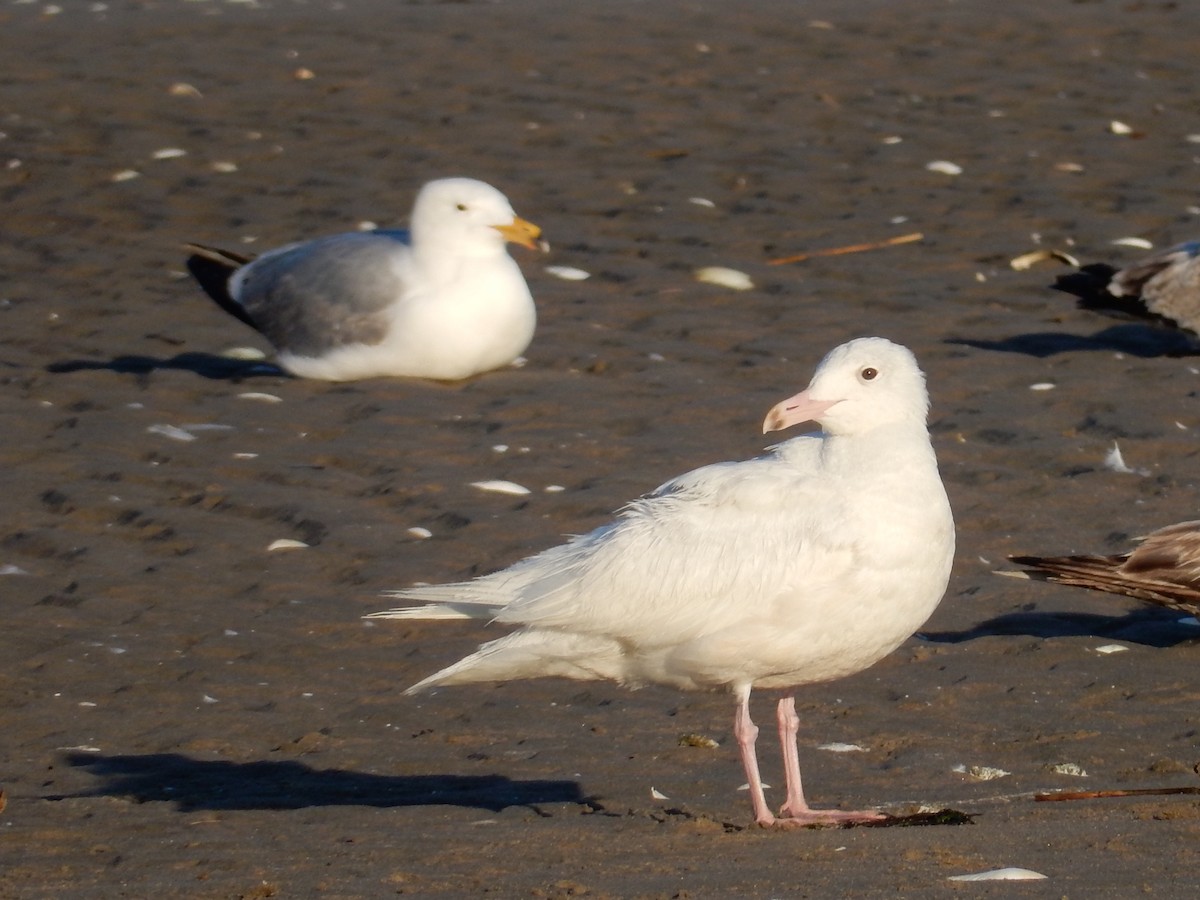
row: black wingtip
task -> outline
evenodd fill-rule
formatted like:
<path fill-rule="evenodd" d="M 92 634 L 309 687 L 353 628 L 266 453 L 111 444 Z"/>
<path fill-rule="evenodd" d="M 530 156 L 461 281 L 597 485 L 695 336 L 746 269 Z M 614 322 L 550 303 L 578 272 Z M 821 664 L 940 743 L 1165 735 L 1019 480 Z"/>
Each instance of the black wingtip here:
<path fill-rule="evenodd" d="M 1058 277 L 1052 287 L 1076 297 L 1078 308 L 1095 312 L 1119 319 L 1150 322 L 1158 324 L 1173 325 L 1171 321 L 1148 310 L 1141 298 L 1136 296 L 1115 296 L 1107 288 L 1118 270 L 1112 266 L 1101 263 L 1086 265 L 1075 272 Z"/>
<path fill-rule="evenodd" d="M 186 259 L 186 266 L 189 272 L 209 297 L 227 313 L 258 331 L 257 325 L 242 306 L 230 295 L 228 286 L 230 275 L 250 259 L 199 245 L 188 245 L 194 252 Z"/>
<path fill-rule="evenodd" d="M 1101 298 L 1117 299 L 1107 292 L 1108 285 L 1117 270 L 1112 266 L 1101 263 L 1087 265 L 1069 274 L 1057 276 L 1052 288 L 1078 297 L 1081 301 L 1099 302 Z"/>

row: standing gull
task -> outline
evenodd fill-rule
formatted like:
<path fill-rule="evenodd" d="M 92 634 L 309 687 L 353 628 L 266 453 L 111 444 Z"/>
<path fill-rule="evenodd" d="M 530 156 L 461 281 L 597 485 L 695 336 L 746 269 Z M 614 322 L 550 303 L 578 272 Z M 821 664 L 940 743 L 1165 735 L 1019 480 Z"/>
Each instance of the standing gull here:
<path fill-rule="evenodd" d="M 455 381 L 511 363 L 528 347 L 534 332 L 537 312 L 523 275 L 504 247 L 507 240 L 536 250 L 540 228 L 516 216 L 505 195 L 481 181 L 454 177 L 427 183 L 419 192 L 412 211 L 410 230 L 345 233 L 283 246 L 255 258 L 194 244 L 187 266 L 208 294 L 225 310 L 263 334 L 275 347 L 279 364 L 295 376 L 336 381 L 395 375 Z"/>
<path fill-rule="evenodd" d="M 1177 245 L 1167 250 L 1147 257 L 1119 270 L 1104 264 L 1087 265 L 1077 272 L 1058 278 L 1055 287 L 1078 297 L 1081 308 L 1132 318 L 1148 319 L 1158 323 L 1185 329 L 1195 334 L 1200 334 L 1200 239 Z"/>
<path fill-rule="evenodd" d="M 1009 560 L 1032 571 L 1026 572 L 1004 572 L 1000 574 L 1026 577 L 1124 595 L 1194 615 L 1200 614 L 1200 521 L 1186 521 L 1158 529 L 1143 538 L 1132 551 L 1115 555 L 1080 555 L 1055 557 L 1011 556 Z"/>
<path fill-rule="evenodd" d="M 797 686 L 840 678 L 870 666 L 908 638 L 932 613 L 946 589 L 954 548 L 954 523 L 926 428 L 928 399 L 923 376 L 910 350 L 881 338 L 861 338 L 840 346 L 824 357 L 807 389 L 769 410 L 763 432 L 812 421 L 824 431 L 786 441 L 758 459 L 709 465 L 678 477 L 626 507 L 615 521 L 498 572 L 469 582 L 404 589 L 390 595 L 436 605 L 376 612 L 376 618 L 481 619 L 519 628 L 411 687 L 409 695 L 438 686 L 547 676 L 611 680 L 633 687 L 652 683 L 688 690 L 731 691 L 737 702 L 734 727 L 757 824 L 787 826 L 863 822 L 884 818 L 878 811 L 811 810 L 802 792 L 796 738 L 799 725 L 792 693 Z M 750 718 L 749 697 L 754 687 L 781 690 L 777 714 L 788 792 L 778 819 L 767 806 L 754 747 L 758 729 Z"/>

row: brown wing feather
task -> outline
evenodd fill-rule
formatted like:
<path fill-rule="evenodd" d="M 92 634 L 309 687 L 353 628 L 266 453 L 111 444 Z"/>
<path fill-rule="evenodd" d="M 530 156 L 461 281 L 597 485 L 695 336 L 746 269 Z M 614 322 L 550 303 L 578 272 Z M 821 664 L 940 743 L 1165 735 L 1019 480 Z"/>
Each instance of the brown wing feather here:
<path fill-rule="evenodd" d="M 1087 555 L 1056 557 L 1014 556 L 1009 558 L 1015 563 L 1033 570 L 1029 575 L 1048 581 L 1124 595 L 1194 614 L 1200 613 L 1200 521 L 1191 521 L 1168 526 L 1149 535 L 1130 553 L 1109 556 Z"/>

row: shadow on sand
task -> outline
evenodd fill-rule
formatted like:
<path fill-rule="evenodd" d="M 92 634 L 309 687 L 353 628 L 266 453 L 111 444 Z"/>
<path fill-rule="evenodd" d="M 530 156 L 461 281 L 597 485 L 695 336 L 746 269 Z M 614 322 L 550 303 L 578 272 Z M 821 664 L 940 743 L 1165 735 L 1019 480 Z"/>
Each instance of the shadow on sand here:
<path fill-rule="evenodd" d="M 271 363 L 233 359 L 217 355 L 194 352 L 187 352 L 168 358 L 134 355 L 118 356 L 109 361 L 93 360 L 66 360 L 47 365 L 46 371 L 57 374 L 84 371 L 110 371 L 125 374 L 145 375 L 160 370 L 179 370 L 192 372 L 203 377 L 216 380 L 236 380 L 261 376 L 288 377 L 283 371 Z"/>
<path fill-rule="evenodd" d="M 978 349 L 1021 354 L 1041 358 L 1072 352 L 1118 352 L 1141 358 L 1174 357 L 1193 355 L 1200 352 L 1196 342 L 1187 332 L 1144 324 L 1131 323 L 1108 327 L 1090 336 L 1084 336 L 1053 332 L 1044 332 L 1021 334 L 998 340 L 988 340 L 964 338 L 947 338 L 945 343 L 972 347 Z"/>
<path fill-rule="evenodd" d="M 392 807 L 447 805 L 485 809 L 497 812 L 509 807 L 556 803 L 582 803 L 586 800 L 575 781 L 513 781 L 502 776 L 417 775 L 413 776 L 390 776 L 332 769 L 317 770 L 295 761 L 261 761 L 246 763 L 198 760 L 179 754 L 119 755 L 109 756 L 78 752 L 68 755 L 68 764 L 85 769 L 105 782 L 101 787 L 78 794 L 53 796 L 46 799 L 110 796 L 131 798 L 138 802 L 173 802 L 182 810 L 292 809 L 341 805 Z"/>
<path fill-rule="evenodd" d="M 1022 635 L 1043 638 L 1084 636 L 1123 641 L 1161 648 L 1200 640 L 1200 627 L 1179 624 L 1180 614 L 1150 609 L 1135 611 L 1121 617 L 1084 613 L 1056 612 L 1021 612 L 1002 615 L 980 623 L 967 630 L 939 632 L 921 631 L 920 638 L 933 643 L 959 643 L 985 637 Z"/>

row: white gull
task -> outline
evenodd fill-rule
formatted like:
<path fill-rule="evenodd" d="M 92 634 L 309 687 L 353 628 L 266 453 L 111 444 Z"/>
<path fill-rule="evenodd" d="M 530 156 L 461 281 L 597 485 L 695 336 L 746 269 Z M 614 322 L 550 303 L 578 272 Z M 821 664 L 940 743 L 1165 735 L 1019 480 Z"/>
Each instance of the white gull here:
<path fill-rule="evenodd" d="M 345 233 L 283 246 L 255 258 L 194 244 L 187 266 L 210 296 L 228 312 L 262 333 L 276 349 L 279 365 L 299 377 L 338 381 L 397 375 L 455 381 L 512 363 L 528 346 L 535 330 L 536 310 L 523 274 L 504 248 L 506 240 L 536 249 L 540 228 L 516 216 L 506 196 L 488 184 L 464 177 L 431 181 L 417 194 L 409 230 Z"/>
<path fill-rule="evenodd" d="M 868 667 L 906 640 L 936 608 L 947 585 L 954 548 L 954 523 L 926 428 L 928 399 L 923 376 L 910 350 L 881 338 L 859 338 L 825 356 L 807 389 L 774 407 L 765 418 L 764 432 L 815 420 L 824 432 L 788 440 L 758 459 L 709 465 L 681 476 L 628 505 L 614 522 L 485 577 L 467 582 L 394 591 L 394 597 L 437 604 L 376 613 L 371 618 L 478 619 L 520 627 L 407 689 L 410 694 L 438 686 L 545 676 L 612 680 L 632 687 L 650 683 L 685 689 L 730 691 L 737 701 L 734 727 L 757 824 L 787 826 L 871 821 L 884 817 L 873 811 L 812 810 L 805 800 L 800 781 L 793 691 L 797 686 L 844 677 Z M 777 713 L 788 791 L 778 820 L 767 806 L 754 747 L 758 729 L 750 718 L 749 697 L 754 687 L 782 690 Z"/>

